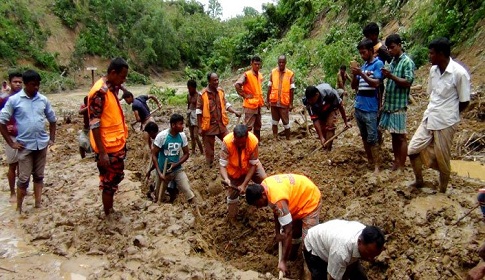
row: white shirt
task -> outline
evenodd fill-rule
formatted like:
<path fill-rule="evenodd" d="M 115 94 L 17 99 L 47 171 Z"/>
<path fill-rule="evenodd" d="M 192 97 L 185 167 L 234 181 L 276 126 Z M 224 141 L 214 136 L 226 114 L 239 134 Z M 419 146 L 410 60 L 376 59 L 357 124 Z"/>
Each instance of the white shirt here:
<path fill-rule="evenodd" d="M 318 225 L 310 228 L 304 240 L 304 244 L 307 251 L 328 263 L 327 272 L 332 278 L 338 280 L 342 279 L 347 267 L 348 266 L 356 261 L 361 257 L 358 248 L 358 239 L 363 230 L 366 226 L 360 223 L 361 222 L 340 220 L 336 219 Z"/>
<path fill-rule="evenodd" d="M 431 66 L 429 77 L 427 92 L 429 95 L 429 103 L 423 117 L 423 121 L 427 120 L 426 128 L 430 130 L 440 130 L 452 126 L 460 121 L 459 110 L 459 103 L 470 101 L 470 92 L 471 90 L 470 77 L 465 68 L 450 58 L 450 61 L 442 75 L 437 65 Z"/>

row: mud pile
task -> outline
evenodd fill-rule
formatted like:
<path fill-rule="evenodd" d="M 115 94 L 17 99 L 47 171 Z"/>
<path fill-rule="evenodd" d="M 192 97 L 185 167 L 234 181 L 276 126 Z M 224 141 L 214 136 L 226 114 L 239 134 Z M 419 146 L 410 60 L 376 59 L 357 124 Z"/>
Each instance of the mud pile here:
<path fill-rule="evenodd" d="M 58 129 L 57 144 L 49 150 L 44 195 L 44 208 L 34 211 L 31 199 L 27 199 L 26 212 L 19 218 L 19 223 L 26 233 L 26 240 L 44 252 L 53 253 L 69 259 L 87 255 L 105 258 L 106 264 L 92 272 L 89 278 L 132 279 L 270 279 L 277 274 L 277 250 L 272 241 L 274 235 L 273 216 L 269 209 L 257 209 L 249 206 L 242 199 L 237 225 L 229 226 L 225 221 L 226 207 L 224 190 L 220 183 L 218 166 L 207 168 L 202 155 L 192 155 L 184 166 L 193 188 L 198 196 L 203 220 L 197 223 L 182 194 L 173 204 L 154 204 L 146 199 L 147 186 L 143 182 L 147 162 L 147 148 L 140 133 L 130 132 L 125 177 L 115 198 L 115 213 L 109 220 L 104 219 L 98 187 L 97 168 L 92 157 L 80 160 L 77 144 L 77 132 L 81 127 L 81 119 L 75 118 L 71 124 L 61 124 Z M 409 165 L 403 173 L 390 172 L 392 159 L 389 136 L 385 135 L 385 145 L 383 149 L 383 171 L 376 178 L 367 164 L 357 127 L 344 132 L 335 142 L 333 152 L 313 151 L 319 146 L 314 134 L 303 137 L 304 129 L 294 123 L 292 141 L 274 141 L 266 131 L 260 147 L 260 159 L 268 174 L 287 173 L 304 174 L 313 180 L 322 191 L 323 203 L 320 221 L 338 218 L 356 220 L 381 227 L 387 235 L 386 249 L 374 264 L 367 264 L 370 279 L 458 279 L 479 260 L 475 251 L 485 239 L 485 228 L 478 209 L 455 225 L 457 220 L 476 205 L 476 191 L 483 183 L 453 175 L 446 195 L 436 193 L 437 175 L 433 170 L 425 170 L 426 187 L 420 190 L 408 188 L 414 176 Z M 409 138 L 419 124 L 426 102 L 422 101 L 409 109 Z M 456 136 L 472 131 L 483 131 L 485 124 L 476 120 L 464 119 Z M 185 112 L 184 108 L 168 108 L 156 118 L 161 130 L 168 127 L 168 119 L 172 112 Z M 297 280 L 302 263 L 301 255 L 299 261 L 289 263 L 290 277 Z M 62 102 L 54 103 L 54 107 L 73 106 Z M 216 144 L 216 163 L 220 145 Z"/>

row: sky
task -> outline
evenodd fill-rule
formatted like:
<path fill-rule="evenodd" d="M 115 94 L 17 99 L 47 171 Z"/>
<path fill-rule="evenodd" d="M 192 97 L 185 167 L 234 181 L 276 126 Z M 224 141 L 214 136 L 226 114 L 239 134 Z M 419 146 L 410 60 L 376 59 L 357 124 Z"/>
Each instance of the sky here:
<path fill-rule="evenodd" d="M 222 7 L 222 19 L 227 19 L 238 15 L 242 15 L 242 11 L 244 7 L 251 7 L 255 8 L 258 12 L 262 12 L 262 4 L 265 3 L 277 2 L 274 0 L 218 0 Z M 196 0 L 204 5 L 204 9 L 207 10 L 209 0 Z"/>

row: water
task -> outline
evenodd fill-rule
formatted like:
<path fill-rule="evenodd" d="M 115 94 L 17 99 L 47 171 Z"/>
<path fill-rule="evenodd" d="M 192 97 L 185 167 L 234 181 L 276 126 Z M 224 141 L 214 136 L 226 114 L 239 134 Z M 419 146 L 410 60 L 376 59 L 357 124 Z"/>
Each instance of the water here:
<path fill-rule="evenodd" d="M 478 179 L 484 181 L 485 181 L 485 167 L 481 162 L 477 161 L 451 160 L 451 165 L 452 171 L 457 173 L 459 175 L 465 177 Z"/>

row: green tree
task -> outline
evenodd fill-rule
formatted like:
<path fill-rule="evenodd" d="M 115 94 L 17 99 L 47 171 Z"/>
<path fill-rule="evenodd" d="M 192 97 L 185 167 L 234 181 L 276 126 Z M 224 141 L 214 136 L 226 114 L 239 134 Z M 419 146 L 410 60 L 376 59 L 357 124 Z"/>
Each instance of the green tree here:
<path fill-rule="evenodd" d="M 209 0 L 207 14 L 212 18 L 216 19 L 220 18 L 221 15 L 222 17 L 222 7 L 219 1 L 217 0 Z"/>

